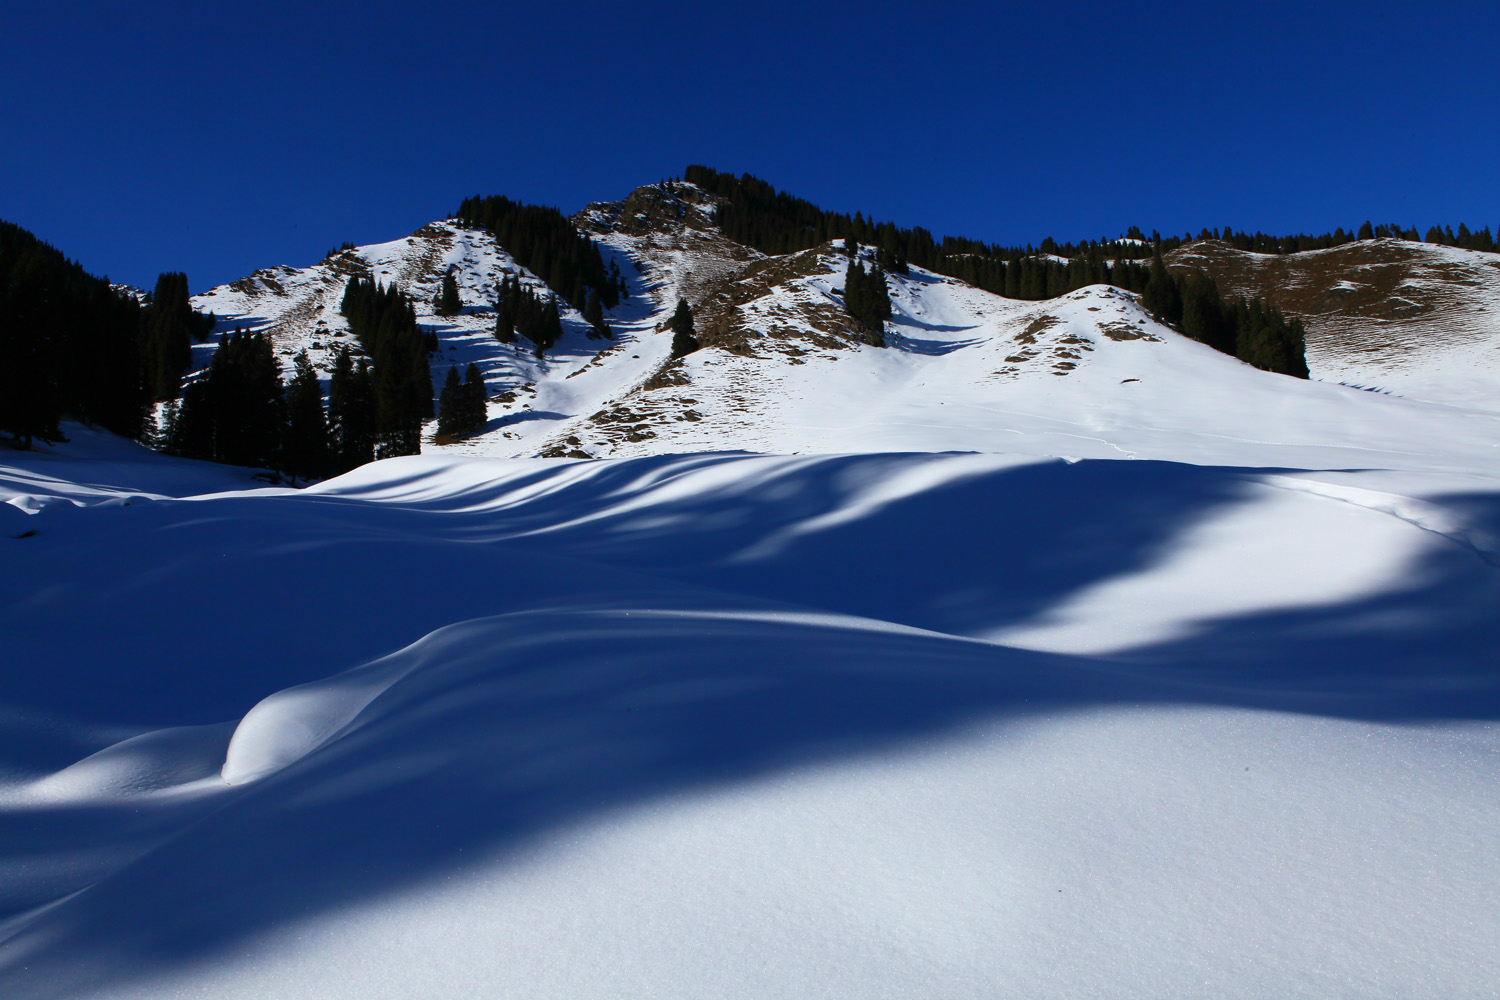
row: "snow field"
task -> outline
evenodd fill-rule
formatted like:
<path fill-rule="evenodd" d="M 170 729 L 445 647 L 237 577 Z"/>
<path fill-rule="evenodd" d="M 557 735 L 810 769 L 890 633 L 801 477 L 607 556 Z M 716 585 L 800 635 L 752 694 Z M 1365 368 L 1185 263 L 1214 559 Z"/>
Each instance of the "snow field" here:
<path fill-rule="evenodd" d="M 82 502 L 27 516 L 37 535 L 7 539 L 1 626 L 13 666 L 0 688 L 5 868 L 0 990 L 12 997 L 322 996 L 833 996 L 1484 995 L 1496 977 L 1496 738 L 1494 479 L 1445 473 L 1276 471 L 1177 464 L 930 453 L 832 456 L 671 456 L 592 462 L 415 457 L 374 464 L 309 490 L 250 490 L 120 507 L 105 488 L 74 486 Z"/>
<path fill-rule="evenodd" d="M 924 272 L 893 278 L 888 348 L 818 346 L 799 310 L 835 301 L 845 259 L 836 253 L 746 308 L 803 332 L 752 339 L 750 356 L 705 349 L 680 362 L 681 384 L 656 384 L 671 338 L 656 329 L 676 300 L 731 264 L 705 239 L 680 252 L 658 234 L 609 233 L 601 242 L 632 283 L 612 344 L 586 340 L 579 319 L 547 362 L 493 341 L 488 303 L 513 261 L 483 236 L 438 222 L 405 239 L 352 252 L 381 279 L 407 283 L 423 309 L 446 268 L 456 267 L 466 313 L 441 321 L 433 376 L 475 360 L 495 393 L 485 434 L 298 490 L 253 487 L 252 472 L 176 461 L 74 426 L 60 448 L 0 457 L 0 991 L 7 998 L 497 997 L 1490 996 L 1500 975 L 1499 836 L 1500 416 L 1258 372 L 1150 322 L 1132 296 L 1095 286 L 1046 303 L 1013 303 Z M 330 264 L 274 270 L 199 297 L 224 323 L 271 329 L 281 352 L 337 342 L 342 278 Z M 653 435 L 630 439 L 589 418 L 616 406 L 652 414 Z M 603 460 L 535 459 L 562 446 Z"/>

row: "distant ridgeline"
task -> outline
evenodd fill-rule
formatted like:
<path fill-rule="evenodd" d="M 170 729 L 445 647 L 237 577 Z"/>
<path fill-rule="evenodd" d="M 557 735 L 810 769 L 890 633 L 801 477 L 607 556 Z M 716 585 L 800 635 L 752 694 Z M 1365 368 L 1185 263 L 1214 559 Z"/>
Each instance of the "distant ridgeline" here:
<path fill-rule="evenodd" d="M 194 312 L 188 303 L 186 275 L 162 274 L 146 304 L 112 287 L 107 279 L 92 276 L 57 250 L 16 225 L 0 221 L 0 430 L 25 448 L 34 440 L 59 441 L 58 421 L 66 414 L 134 439 L 143 436 L 150 401 L 175 396 L 189 362 L 191 342 L 208 336 L 215 318 Z"/>
<path fill-rule="evenodd" d="M 597 311 L 590 301 L 595 296 L 608 309 L 618 304 L 625 283 L 617 271 L 607 272 L 596 244 L 582 233 L 556 208 L 523 204 L 501 196 L 475 197 L 464 199 L 455 215 L 462 223 L 487 229 L 515 260 L 540 278 L 580 312 L 589 313 Z"/>
<path fill-rule="evenodd" d="M 1286 254 L 1334 247 L 1362 239 L 1396 238 L 1491 252 L 1500 248 L 1490 230 L 1431 226 L 1421 238 L 1416 227 L 1363 224 L 1357 231 L 1340 229 L 1316 237 L 1304 234 L 1281 236 L 1204 228 L 1198 235 L 1164 236 L 1154 231 L 1149 237 L 1132 225 L 1123 239 L 1059 244 L 1049 236 L 1037 246 L 1005 247 L 947 235 L 939 242 L 924 228 L 900 229 L 890 222 L 878 223 L 861 215 L 827 212 L 808 201 L 780 191 L 751 174 L 737 176 L 694 164 L 686 169 L 683 179 L 730 201 L 718 214 L 719 227 L 732 239 L 771 255 L 805 250 L 831 239 L 850 236 L 933 271 L 946 258 L 979 257 L 1009 261 L 1049 254 L 1073 259 L 1087 256 L 1091 248 L 1100 248 L 1104 257 L 1113 260 L 1139 260 L 1151 257 L 1157 248 L 1164 253 L 1198 240 L 1219 239 L 1241 250 L 1271 254 Z"/>
<path fill-rule="evenodd" d="M 1123 241 L 1059 245 L 1049 238 L 1040 248 L 991 246 L 976 240 L 945 236 L 940 243 L 924 228 L 901 229 L 889 222 L 876 223 L 862 216 L 828 212 L 748 174 L 738 177 L 696 165 L 688 167 L 683 179 L 728 201 L 718 209 L 717 222 L 726 236 L 768 254 L 782 254 L 810 248 L 832 239 L 850 238 L 876 248 L 879 265 L 902 274 L 911 263 L 1006 297 L 1029 300 L 1049 299 L 1091 284 L 1110 284 L 1143 294 L 1147 306 L 1159 320 L 1180 328 L 1185 334 L 1265 370 L 1307 378 L 1301 325 L 1263 302 L 1233 303 L 1224 300 L 1215 282 L 1207 274 L 1173 275 L 1160 263 L 1160 252 L 1178 244 L 1167 240 L 1147 245 L 1135 230 Z M 1153 257 L 1150 268 L 1138 261 L 1143 257 Z M 1066 262 L 1039 255 L 1067 256 Z"/>

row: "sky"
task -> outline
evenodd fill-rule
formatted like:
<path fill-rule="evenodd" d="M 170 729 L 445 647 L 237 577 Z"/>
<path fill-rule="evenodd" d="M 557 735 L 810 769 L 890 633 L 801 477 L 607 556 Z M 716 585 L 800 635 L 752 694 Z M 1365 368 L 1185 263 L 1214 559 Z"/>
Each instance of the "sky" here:
<path fill-rule="evenodd" d="M 451 213 L 468 194 L 498 194 L 572 211 L 683 171 L 690 162 L 754 175 L 826 207 L 1009 245 L 1113 236 L 1133 225 L 1177 234 L 1214 226 L 1282 233 L 1352 228 L 1365 221 L 1500 227 L 1497 3 L 856 3 L 447 3 L 71 3 L 11 5 L 0 44 L 0 217 L 25 227 L 98 274 L 148 288 L 160 271 L 186 270 L 194 293 L 275 264 L 309 265 L 342 242 L 382 243 Z"/>

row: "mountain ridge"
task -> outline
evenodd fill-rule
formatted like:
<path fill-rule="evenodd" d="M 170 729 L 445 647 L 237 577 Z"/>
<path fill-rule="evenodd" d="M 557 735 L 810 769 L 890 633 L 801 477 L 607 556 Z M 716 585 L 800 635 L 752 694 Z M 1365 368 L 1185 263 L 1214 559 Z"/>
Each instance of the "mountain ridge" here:
<path fill-rule="evenodd" d="M 493 290 L 510 274 L 545 295 L 546 284 L 516 263 L 486 232 L 449 221 L 433 222 L 402 239 L 338 253 L 308 269 L 273 269 L 194 298 L 194 303 L 219 315 L 221 330 L 243 324 L 272 332 L 285 366 L 304 347 L 322 367 L 345 326 L 334 305 L 340 282 L 356 271 L 410 288 L 422 326 L 439 341 L 430 365 L 436 390 L 449 366 L 479 365 L 489 396 L 486 425 L 477 436 L 437 446 L 426 433 L 422 446 L 460 454 L 583 458 L 722 449 L 798 452 L 882 448 L 986 450 L 1014 436 L 1013 418 L 1039 430 L 1049 409 L 1070 415 L 1078 441 L 1101 436 L 1088 427 L 1106 420 L 1110 447 L 1143 454 L 1131 425 L 1218 427 L 1214 433 L 1244 440 L 1255 438 L 1254 405 L 1225 408 L 1189 382 L 1233 384 L 1235 397 L 1254 398 L 1261 409 L 1285 408 L 1287 396 L 1314 415 L 1335 404 L 1320 402 L 1332 388 L 1299 387 L 1198 347 L 1150 318 L 1131 293 L 1098 285 L 1053 300 L 1009 300 L 918 268 L 887 276 L 895 314 L 887 325 L 887 348 L 863 345 L 841 299 L 847 252 L 842 240 L 772 258 L 725 237 L 714 222 L 722 199 L 684 181 L 640 187 L 620 201 L 593 203 L 572 218 L 625 278 L 627 297 L 606 316 L 616 335 L 610 344 L 593 339 L 582 315 L 563 304 L 565 335 L 544 360 L 491 337 Z M 964 429 L 860 433 L 847 425 L 883 413 L 913 413 L 953 403 L 972 422 Z M 679 296 L 694 306 L 703 350 L 682 359 L 671 358 L 666 321 Z M 439 317 L 429 302 L 443 273 L 454 272 L 464 308 L 458 316 Z M 1403 404 L 1391 400 L 1373 420 L 1379 426 L 1397 426 Z M 1158 360 L 1183 355 L 1161 370 L 1167 383 L 1147 390 Z M 837 401 L 835 413 L 818 413 L 818 398 Z M 1141 360 L 1113 373 L 1116 355 Z M 1185 411 L 1174 399 L 1194 399 L 1203 412 Z M 1359 440 L 1352 428 L 1337 435 L 1350 448 Z M 201 345 L 194 363 L 205 364 L 212 345 Z M 1306 418 L 1335 426 L 1331 415 Z"/>

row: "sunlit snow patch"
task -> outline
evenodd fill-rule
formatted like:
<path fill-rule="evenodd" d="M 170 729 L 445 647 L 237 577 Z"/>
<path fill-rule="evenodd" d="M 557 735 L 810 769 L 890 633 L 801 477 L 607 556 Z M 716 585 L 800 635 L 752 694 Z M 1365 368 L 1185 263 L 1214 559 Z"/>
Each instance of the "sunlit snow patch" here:
<path fill-rule="evenodd" d="M 1183 638 L 1218 620 L 1276 610 L 1328 606 L 1366 598 L 1403 584 L 1408 570 L 1437 540 L 1430 530 L 1385 510 L 1347 500 L 1357 490 L 1329 496 L 1336 488 L 1280 477 L 1248 483 L 1242 503 L 1212 514 L 1178 534 L 1150 565 L 1092 585 L 1033 621 L 991 632 L 985 638 L 1015 647 L 1076 654 L 1106 654 Z"/>

